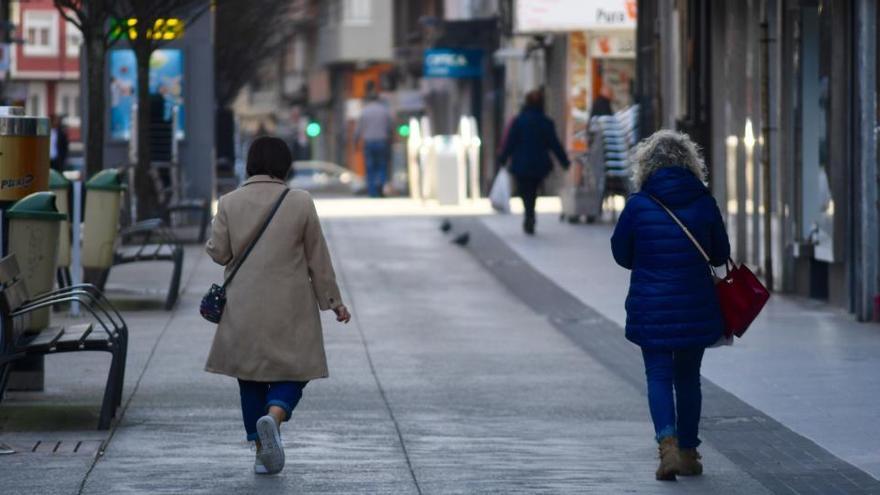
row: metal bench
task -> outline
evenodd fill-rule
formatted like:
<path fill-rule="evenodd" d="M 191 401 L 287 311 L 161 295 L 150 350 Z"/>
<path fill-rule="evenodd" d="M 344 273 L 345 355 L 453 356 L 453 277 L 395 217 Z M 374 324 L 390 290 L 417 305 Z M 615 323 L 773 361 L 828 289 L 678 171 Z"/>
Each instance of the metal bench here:
<path fill-rule="evenodd" d="M 202 245 L 206 240 L 206 234 L 211 218 L 211 211 L 210 204 L 207 200 L 200 198 L 186 198 L 182 199 L 169 201 L 162 209 L 162 216 L 167 225 L 174 227 L 178 224 L 178 217 L 189 214 L 194 214 L 199 216 L 199 223 L 196 241 Z"/>
<path fill-rule="evenodd" d="M 171 310 L 176 303 L 179 295 L 184 255 L 183 247 L 174 234 L 162 219 L 151 219 L 137 223 L 121 230 L 119 234 L 118 242 L 114 255 L 114 266 L 138 262 L 147 262 L 158 261 L 169 262 L 173 264 L 171 279 L 164 306 L 166 310 Z M 99 286 L 103 289 L 111 269 L 107 269 L 102 276 Z"/>
<path fill-rule="evenodd" d="M 21 276 L 18 262 L 13 254 L 0 260 L 0 320 L 2 327 L 0 334 L 0 401 L 2 401 L 12 364 L 23 357 L 82 351 L 103 351 L 111 353 L 112 357 L 99 417 L 98 429 L 108 429 L 122 399 L 128 340 L 127 326 L 120 314 L 95 286 L 87 284 L 76 285 L 34 296 L 30 294 Z M 94 322 L 66 327 L 52 326 L 35 331 L 28 331 L 31 313 L 36 310 L 76 301 L 93 317 Z"/>

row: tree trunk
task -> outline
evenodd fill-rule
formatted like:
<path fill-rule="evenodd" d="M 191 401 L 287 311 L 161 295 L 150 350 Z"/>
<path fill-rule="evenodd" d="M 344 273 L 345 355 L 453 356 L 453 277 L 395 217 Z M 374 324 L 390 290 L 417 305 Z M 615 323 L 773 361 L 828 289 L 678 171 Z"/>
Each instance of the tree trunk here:
<path fill-rule="evenodd" d="M 137 201 L 137 220 L 142 220 L 159 216 L 158 193 L 151 169 L 150 142 L 150 123 L 151 119 L 149 87 L 149 65 L 151 50 L 147 47 L 135 46 L 135 52 L 137 63 L 137 100 L 138 104 L 137 119 L 137 160 L 135 172 L 135 190 Z"/>
<path fill-rule="evenodd" d="M 88 104 L 86 124 L 86 138 L 85 161 L 87 178 L 104 169 L 104 163 L 105 101 L 105 67 L 106 47 L 100 33 L 98 37 L 90 36 L 86 41 L 87 59 L 86 63 L 87 67 Z"/>

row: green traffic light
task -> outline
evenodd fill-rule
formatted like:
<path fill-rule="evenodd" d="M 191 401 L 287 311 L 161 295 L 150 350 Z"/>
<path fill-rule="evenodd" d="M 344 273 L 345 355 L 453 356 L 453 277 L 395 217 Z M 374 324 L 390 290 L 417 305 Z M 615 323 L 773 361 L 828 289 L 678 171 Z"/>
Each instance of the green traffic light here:
<path fill-rule="evenodd" d="M 318 136 L 321 132 L 321 127 L 319 123 L 313 121 L 308 124 L 306 128 L 306 133 L 308 136 L 313 138 Z"/>
<path fill-rule="evenodd" d="M 401 124 L 398 128 L 398 134 L 402 137 L 407 138 L 410 134 L 410 128 L 408 124 Z"/>

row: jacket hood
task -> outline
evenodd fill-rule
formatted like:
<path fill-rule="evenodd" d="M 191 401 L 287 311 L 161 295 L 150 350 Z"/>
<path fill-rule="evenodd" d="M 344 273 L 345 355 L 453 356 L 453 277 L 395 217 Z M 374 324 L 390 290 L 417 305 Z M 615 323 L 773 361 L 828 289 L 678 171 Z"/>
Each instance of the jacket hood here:
<path fill-rule="evenodd" d="M 657 198 L 670 207 L 688 205 L 701 197 L 710 193 L 707 187 L 688 168 L 678 167 L 664 167 L 656 171 L 648 177 L 646 182 L 642 186 L 642 191 Z"/>
<path fill-rule="evenodd" d="M 633 166 L 633 174 L 632 179 L 635 190 L 641 190 L 648 178 L 658 170 L 669 167 L 681 167 L 690 170 L 693 175 L 700 179 L 704 179 L 708 176 L 705 163 L 696 144 L 685 134 L 666 129 L 656 132 L 636 145 L 632 152 L 630 160 Z"/>

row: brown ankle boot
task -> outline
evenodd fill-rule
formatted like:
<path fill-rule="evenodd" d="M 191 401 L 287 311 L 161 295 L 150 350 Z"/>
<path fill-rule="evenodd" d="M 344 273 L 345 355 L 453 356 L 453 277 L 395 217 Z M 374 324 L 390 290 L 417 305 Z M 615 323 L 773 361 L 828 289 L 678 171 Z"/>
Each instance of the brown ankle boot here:
<path fill-rule="evenodd" d="M 662 481 L 675 481 L 680 461 L 678 445 L 676 437 L 666 437 L 660 442 L 659 449 L 660 463 L 656 473 L 656 479 Z"/>
<path fill-rule="evenodd" d="M 680 460 L 678 470 L 678 474 L 682 476 L 700 476 L 703 472 L 703 467 L 700 461 L 701 457 L 696 448 L 690 448 L 688 449 L 680 449 L 679 454 Z"/>

